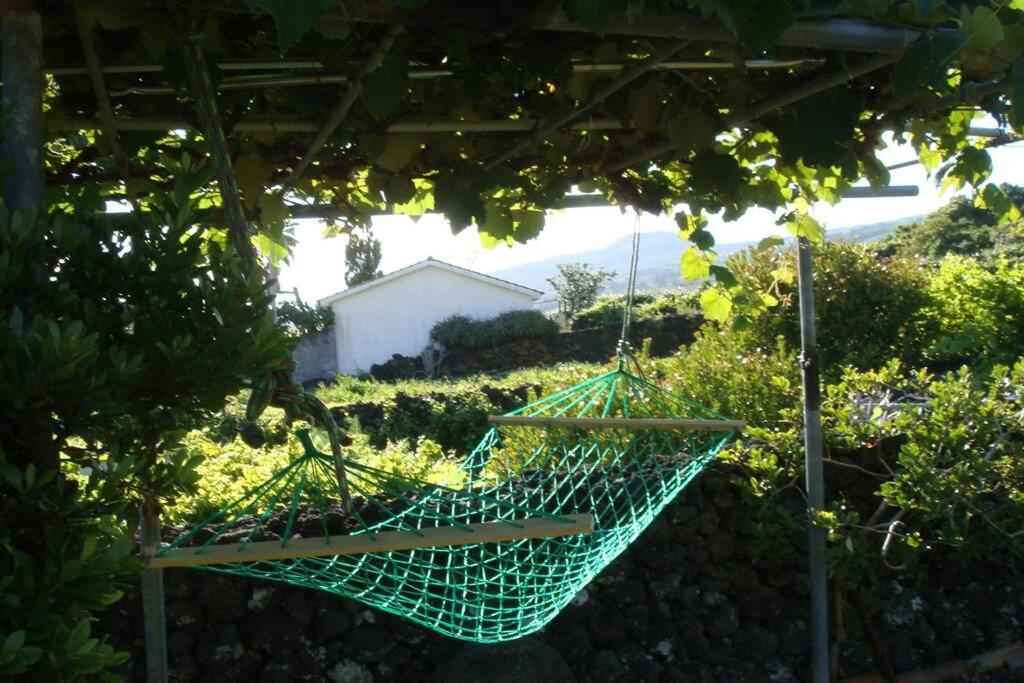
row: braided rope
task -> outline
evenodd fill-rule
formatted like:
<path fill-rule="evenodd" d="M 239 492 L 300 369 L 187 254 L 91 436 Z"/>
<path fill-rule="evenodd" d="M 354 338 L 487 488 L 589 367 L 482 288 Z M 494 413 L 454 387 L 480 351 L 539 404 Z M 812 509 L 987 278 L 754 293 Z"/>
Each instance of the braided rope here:
<path fill-rule="evenodd" d="M 245 264 L 246 274 L 253 275 L 261 271 L 260 264 L 251 239 L 252 233 L 241 198 L 221 117 L 216 102 L 215 92 L 201 47 L 192 35 L 181 40 L 190 90 L 195 104 L 203 135 L 209 145 L 218 180 L 218 185 L 233 245 Z M 246 427 L 249 434 L 259 431 L 255 423 L 268 406 L 275 406 L 284 409 L 289 418 L 305 417 L 326 431 L 330 442 L 335 474 L 345 509 L 350 506 L 346 472 L 342 450 L 342 439 L 335 421 L 328 408 L 313 394 L 304 390 L 300 383 L 293 379 L 295 364 L 291 359 L 284 359 L 276 368 L 255 383 L 246 408 Z"/>
<path fill-rule="evenodd" d="M 629 269 L 627 277 L 627 284 L 624 299 L 624 306 L 621 332 L 617 347 L 617 351 L 620 366 L 626 366 L 628 358 L 632 357 L 629 341 L 633 309 L 635 302 L 636 278 L 637 274 L 639 253 L 640 216 L 638 211 L 635 216 Z"/>

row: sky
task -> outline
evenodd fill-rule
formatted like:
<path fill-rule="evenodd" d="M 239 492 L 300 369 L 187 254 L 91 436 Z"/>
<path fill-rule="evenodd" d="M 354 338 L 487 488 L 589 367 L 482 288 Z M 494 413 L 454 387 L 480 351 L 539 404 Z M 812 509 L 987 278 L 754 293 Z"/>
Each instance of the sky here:
<path fill-rule="evenodd" d="M 473 226 L 453 236 L 443 215 L 425 215 L 417 221 L 405 216 L 381 216 L 373 220 L 373 231 L 382 244 L 381 269 L 385 274 L 431 257 L 477 271 L 487 273 L 554 256 L 566 256 L 603 247 L 633 232 L 635 214 L 612 207 L 595 207 L 549 212 L 542 234 L 528 243 L 485 249 Z M 279 278 L 282 294 L 296 290 L 301 298 L 310 303 L 344 289 L 344 237 L 324 238 L 322 221 L 308 219 L 295 222 L 294 234 L 297 242 L 289 261 L 282 267 Z M 841 228 L 925 214 L 947 202 L 952 195 L 941 196 L 936 185 L 919 164 L 891 172 L 891 185 L 918 185 L 919 196 L 899 198 L 847 199 L 833 206 L 824 203 L 814 206 L 813 215 L 828 228 Z M 756 208 L 730 224 L 712 216 L 709 228 L 719 243 L 751 241 L 786 231 L 776 224 L 773 213 Z M 990 150 L 993 161 L 992 181 L 1024 185 L 1024 144 L 1012 144 Z M 672 215 L 641 215 L 640 232 L 677 231 Z M 880 160 L 887 165 L 915 159 L 913 150 L 905 146 L 891 146 L 879 152 Z M 680 239 L 680 254 L 688 244 Z"/>

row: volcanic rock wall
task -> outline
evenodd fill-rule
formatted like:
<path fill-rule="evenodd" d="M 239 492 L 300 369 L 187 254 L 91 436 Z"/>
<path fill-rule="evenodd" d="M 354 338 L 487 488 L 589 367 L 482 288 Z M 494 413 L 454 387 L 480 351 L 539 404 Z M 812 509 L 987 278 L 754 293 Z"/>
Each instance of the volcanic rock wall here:
<path fill-rule="evenodd" d="M 803 681 L 809 645 L 807 590 L 803 555 L 799 547 L 764 550 L 750 509 L 742 505 L 723 472 L 712 470 L 702 475 L 623 555 L 592 582 L 558 618 L 535 636 L 499 646 L 465 645 L 401 619 L 324 592 L 238 578 L 197 570 L 168 570 L 165 576 L 171 680 L 228 683 L 233 681 L 367 683 L 375 681 L 435 681 L 439 683 L 565 681 L 585 683 L 716 681 Z M 910 671 L 1020 641 L 1024 596 L 1010 588 L 1008 576 L 993 564 L 943 572 L 942 584 L 913 588 L 892 576 L 882 610 L 873 620 L 897 671 Z M 112 633 L 115 643 L 134 655 L 123 672 L 127 680 L 145 680 L 140 611 L 137 595 L 129 595 L 103 616 L 101 630 Z M 842 674 L 850 675 L 876 669 L 857 618 L 847 615 Z"/>

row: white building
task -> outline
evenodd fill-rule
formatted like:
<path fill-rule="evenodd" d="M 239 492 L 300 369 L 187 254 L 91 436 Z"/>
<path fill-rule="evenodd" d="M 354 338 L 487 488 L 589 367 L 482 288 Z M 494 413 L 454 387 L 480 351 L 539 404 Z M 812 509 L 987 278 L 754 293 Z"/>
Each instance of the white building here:
<path fill-rule="evenodd" d="M 486 319 L 511 310 L 529 310 L 543 292 L 429 258 L 410 266 L 319 300 L 319 306 L 333 309 L 335 324 L 334 336 L 337 355 L 337 371 L 342 374 L 353 374 L 370 370 L 371 365 L 388 361 L 394 354 L 417 356 L 428 346 L 430 329 L 439 321 L 457 314 L 477 319 Z"/>

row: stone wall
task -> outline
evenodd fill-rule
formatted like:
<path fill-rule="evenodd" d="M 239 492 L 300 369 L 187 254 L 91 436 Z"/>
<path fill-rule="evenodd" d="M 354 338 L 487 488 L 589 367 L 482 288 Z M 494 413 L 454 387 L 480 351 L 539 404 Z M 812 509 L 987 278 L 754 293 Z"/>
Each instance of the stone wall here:
<path fill-rule="evenodd" d="M 491 348 L 466 350 L 458 349 L 450 350 L 441 367 L 442 374 L 461 375 L 483 372 L 498 372 L 565 362 L 604 362 L 614 355 L 621 330 L 618 326 L 569 331 L 547 338 L 517 340 Z M 692 342 L 703 321 L 702 317 L 681 315 L 634 322 L 629 342 L 638 350 L 646 337 L 652 339 L 651 354 L 655 357 L 671 355 L 682 346 Z"/>
<path fill-rule="evenodd" d="M 332 380 L 337 374 L 337 355 L 334 326 L 305 335 L 300 339 L 293 352 L 292 357 L 297 365 L 294 377 L 297 381 L 304 383 L 319 380 Z"/>
<path fill-rule="evenodd" d="M 435 634 L 401 619 L 324 592 L 238 578 L 197 570 L 168 570 L 165 576 L 172 680 L 229 683 L 233 681 L 368 683 L 380 681 L 521 683 L 571 681 L 586 683 L 718 681 L 734 683 L 805 681 L 808 646 L 806 578 L 801 548 L 775 547 L 769 556 L 754 536 L 752 512 L 742 505 L 721 469 L 706 471 L 621 557 L 594 580 L 558 618 L 534 636 L 499 646 L 468 645 Z M 942 573 L 942 585 L 914 588 L 894 574 L 886 589 L 885 608 L 874 620 L 899 672 L 973 655 L 1020 640 L 1024 597 L 1009 588 L 1006 569 L 984 561 L 977 566 Z M 138 597 L 130 595 L 105 614 L 100 628 L 134 655 L 124 671 L 126 680 L 145 680 Z M 855 618 L 847 616 L 842 675 L 852 675 L 875 669 Z"/>

